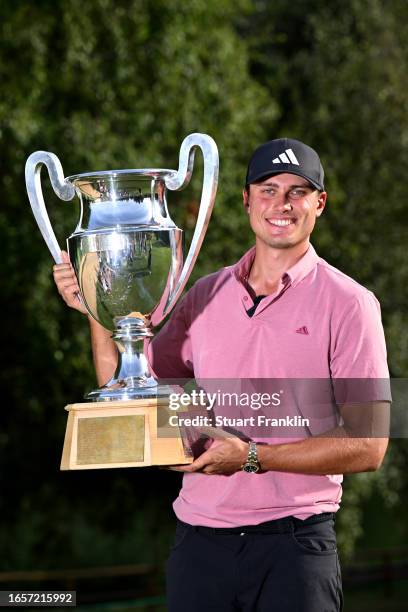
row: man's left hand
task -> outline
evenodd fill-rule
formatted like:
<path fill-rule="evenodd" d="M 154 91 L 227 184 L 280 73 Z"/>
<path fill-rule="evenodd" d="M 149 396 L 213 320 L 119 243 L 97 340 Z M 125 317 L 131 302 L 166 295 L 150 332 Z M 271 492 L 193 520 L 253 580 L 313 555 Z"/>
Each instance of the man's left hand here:
<path fill-rule="evenodd" d="M 248 454 L 248 444 L 239 438 L 230 436 L 232 437 L 226 437 L 221 440 L 215 440 L 209 449 L 202 454 L 192 463 L 188 465 L 171 466 L 169 469 L 182 472 L 200 472 L 211 475 L 214 474 L 220 474 L 229 475 L 241 470 L 242 466 L 246 461 Z"/>

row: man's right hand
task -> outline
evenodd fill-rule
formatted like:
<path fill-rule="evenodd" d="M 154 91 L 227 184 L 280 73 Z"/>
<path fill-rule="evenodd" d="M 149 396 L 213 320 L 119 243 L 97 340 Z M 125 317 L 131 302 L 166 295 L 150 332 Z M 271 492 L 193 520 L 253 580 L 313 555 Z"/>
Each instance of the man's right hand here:
<path fill-rule="evenodd" d="M 58 291 L 65 302 L 68 306 L 84 314 L 88 313 L 80 297 L 80 289 L 71 263 L 67 252 L 61 251 L 63 263 L 54 265 L 53 268 L 53 272 L 54 280 L 57 286 Z"/>

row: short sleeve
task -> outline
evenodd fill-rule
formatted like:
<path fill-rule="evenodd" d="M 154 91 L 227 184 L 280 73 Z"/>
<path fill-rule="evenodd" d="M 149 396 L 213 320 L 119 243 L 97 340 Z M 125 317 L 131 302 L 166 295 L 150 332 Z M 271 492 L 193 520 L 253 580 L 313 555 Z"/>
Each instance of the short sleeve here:
<path fill-rule="evenodd" d="M 386 347 L 379 302 L 371 292 L 365 291 L 354 298 L 341 317 L 335 330 L 331 349 L 330 362 L 331 376 L 334 381 L 334 390 L 337 403 L 352 402 L 391 401 Z"/>
<path fill-rule="evenodd" d="M 153 338 L 150 342 L 146 342 L 145 347 L 145 353 L 153 373 L 158 378 L 194 378 L 194 372 L 188 320 L 189 319 L 186 315 L 186 309 L 188 309 L 188 293 L 178 304 L 167 322 L 163 327 Z"/>

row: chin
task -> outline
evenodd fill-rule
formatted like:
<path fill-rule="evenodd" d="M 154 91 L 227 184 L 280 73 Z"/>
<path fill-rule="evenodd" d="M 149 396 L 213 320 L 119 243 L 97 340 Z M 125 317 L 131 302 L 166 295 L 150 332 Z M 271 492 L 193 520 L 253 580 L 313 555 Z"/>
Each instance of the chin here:
<path fill-rule="evenodd" d="M 269 239 L 265 241 L 268 246 L 279 249 L 286 249 L 291 248 L 297 245 L 299 243 L 296 241 L 291 241 L 286 239 L 279 240 L 275 240 L 277 239 L 271 240 L 269 237 Z"/>

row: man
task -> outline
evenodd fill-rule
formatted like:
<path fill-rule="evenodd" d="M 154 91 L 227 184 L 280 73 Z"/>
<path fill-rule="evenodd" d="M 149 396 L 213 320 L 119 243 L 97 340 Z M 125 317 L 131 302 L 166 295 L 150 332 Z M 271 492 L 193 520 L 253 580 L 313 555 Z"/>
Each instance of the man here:
<path fill-rule="evenodd" d="M 378 304 L 373 294 L 319 258 L 308 240 L 325 207 L 324 172 L 316 151 L 294 139 L 277 139 L 260 146 L 250 159 L 243 195 L 244 208 L 255 236 L 255 245 L 238 263 L 199 280 L 179 304 L 170 319 L 148 348 L 149 361 L 158 377 L 194 377 L 198 379 L 314 379 L 339 380 L 388 378 L 386 351 Z M 258 445 L 256 434 L 249 443 L 234 435 L 217 440 L 190 465 L 173 467 L 185 473 L 182 490 L 173 507 L 178 518 L 176 540 L 167 565 L 169 612 L 233 611 L 250 612 L 333 612 L 342 609 L 341 582 L 333 520 L 341 498 L 341 474 L 373 470 L 380 466 L 388 444 L 385 437 L 356 437 L 361 430 L 361 414 L 370 414 L 373 420 L 386 411 L 390 397 L 375 384 L 367 389 L 360 406 L 339 391 L 336 399 L 342 419 L 338 422 L 334 411 L 310 426 L 304 439 L 273 439 Z M 116 364 L 116 352 L 108 333 L 91 320 L 93 349 L 99 382 L 110 379 Z M 56 267 L 54 274 L 60 293 L 69 305 L 80 309 L 74 293 L 79 290 L 68 262 Z"/>

